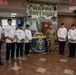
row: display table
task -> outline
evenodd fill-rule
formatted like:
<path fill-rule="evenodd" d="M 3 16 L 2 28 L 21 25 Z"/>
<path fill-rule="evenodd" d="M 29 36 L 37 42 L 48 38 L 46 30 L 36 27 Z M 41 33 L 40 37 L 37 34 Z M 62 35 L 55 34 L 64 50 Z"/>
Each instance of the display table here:
<path fill-rule="evenodd" d="M 46 49 L 46 37 L 37 37 L 39 38 L 35 37 L 37 38 L 33 37 L 32 44 L 31 45 L 31 49 L 35 52 L 44 52 Z"/>

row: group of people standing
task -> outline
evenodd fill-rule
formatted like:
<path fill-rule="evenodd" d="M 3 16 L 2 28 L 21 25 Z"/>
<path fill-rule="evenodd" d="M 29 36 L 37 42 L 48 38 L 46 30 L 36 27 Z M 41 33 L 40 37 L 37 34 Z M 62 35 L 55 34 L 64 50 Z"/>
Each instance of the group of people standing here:
<path fill-rule="evenodd" d="M 23 25 L 20 24 L 18 24 L 18 27 L 17 30 L 15 28 L 13 28 L 13 26 L 12 26 L 12 19 L 8 19 L 8 25 L 4 28 L 4 35 L 6 39 L 6 63 L 8 63 L 9 65 L 11 59 L 11 61 L 15 60 L 15 57 L 14 54 L 15 54 L 15 49 L 16 49 L 16 59 L 19 59 L 19 57 L 23 57 L 23 46 L 25 44 L 25 52 L 24 53 L 25 53 L 25 55 L 27 55 L 28 56 L 29 55 L 30 44 L 32 40 L 32 34 L 31 31 L 29 30 L 29 25 L 27 23 L 25 31 L 22 29 Z M 3 32 L 2 32 L 2 29 L 0 25 L 0 51 L 1 51 L 1 41 L 2 41 L 2 34 Z M 1 52 L 0 52 L 0 65 L 3 65 L 2 61 L 1 61 Z M 15 48 L 16 47 L 16 48 Z"/>
<path fill-rule="evenodd" d="M 19 59 L 19 57 L 23 57 L 23 47 L 25 50 L 24 54 L 27 55 L 29 54 L 30 44 L 32 40 L 32 34 L 30 30 L 29 29 L 29 25 L 27 24 L 25 28 L 27 29 L 23 30 L 22 27 L 24 27 L 20 24 L 19 24 L 17 29 L 13 28 L 12 25 L 12 19 L 8 19 L 8 24 L 4 29 L 4 35 L 6 39 L 6 63 L 10 63 L 10 61 L 15 60 L 14 53 L 15 55 L 15 48 L 16 50 L 16 59 Z M 53 53 L 55 49 L 55 44 L 56 34 L 58 36 L 59 46 L 59 55 L 64 55 L 65 44 L 66 42 L 67 37 L 68 37 L 69 45 L 69 53 L 68 57 L 70 57 L 74 58 L 75 56 L 76 42 L 76 25 L 74 24 L 71 25 L 71 28 L 68 32 L 66 28 L 65 29 L 65 24 L 63 23 L 61 23 L 61 27 L 58 29 L 57 34 L 56 33 L 55 28 L 54 30 L 51 24 L 50 27 L 51 28 L 46 31 L 46 35 L 47 46 L 48 54 L 49 52 Z M 2 37 L 3 31 L 2 33 L 2 28 L 0 25 L 0 65 L 4 65 L 3 64 L 1 60 L 1 45 L 2 41 L 1 43 L 2 39 Z M 16 49 L 15 47 L 16 45 Z M 23 46 L 24 45 L 26 46 Z"/>
<path fill-rule="evenodd" d="M 63 23 L 61 23 L 61 27 L 58 29 L 57 34 L 55 33 L 57 32 L 53 29 L 52 25 L 50 25 L 50 29 L 47 30 L 46 35 L 47 44 L 48 54 L 49 52 L 53 53 L 55 49 L 54 47 L 56 46 L 54 46 L 55 44 L 56 35 L 57 35 L 59 44 L 59 55 L 64 55 L 65 45 L 67 39 L 68 39 L 69 49 L 69 53 L 68 57 L 70 57 L 75 58 L 75 54 L 76 44 L 76 25 L 74 24 L 71 25 L 71 30 L 70 28 L 68 32 L 66 27 L 65 29 L 65 24 Z"/>

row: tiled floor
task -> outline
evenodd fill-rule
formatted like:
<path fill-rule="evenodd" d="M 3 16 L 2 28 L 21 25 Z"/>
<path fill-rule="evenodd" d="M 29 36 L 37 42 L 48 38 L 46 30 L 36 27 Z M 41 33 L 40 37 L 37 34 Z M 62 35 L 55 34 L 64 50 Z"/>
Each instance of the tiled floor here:
<path fill-rule="evenodd" d="M 49 53 L 50 54 L 46 53 L 29 53 L 32 54 L 28 57 L 19 59 L 18 61 L 12 61 L 11 64 L 6 64 L 5 61 L 5 51 L 2 51 L 2 60 L 4 63 L 4 65 L 2 66 L 0 66 L 0 75 L 76 75 L 76 58 L 68 58 L 68 50 L 69 49 L 65 50 L 65 55 L 64 56 L 60 55 L 58 55 L 58 51 L 57 48 L 53 54 Z"/>
<path fill-rule="evenodd" d="M 73 75 L 73 70 L 65 69 L 64 73 L 68 74 Z"/>
<path fill-rule="evenodd" d="M 67 62 L 67 59 L 60 59 L 60 62 Z"/>
<path fill-rule="evenodd" d="M 40 58 L 39 61 L 46 61 L 46 58 Z"/>
<path fill-rule="evenodd" d="M 42 73 L 43 73 L 47 70 L 44 68 L 43 68 L 39 67 L 36 71 Z"/>

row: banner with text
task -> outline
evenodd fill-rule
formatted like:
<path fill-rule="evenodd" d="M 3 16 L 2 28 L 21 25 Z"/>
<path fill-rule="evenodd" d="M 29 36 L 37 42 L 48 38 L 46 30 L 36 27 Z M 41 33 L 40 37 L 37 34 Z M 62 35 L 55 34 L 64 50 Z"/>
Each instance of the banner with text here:
<path fill-rule="evenodd" d="M 57 29 L 57 19 L 58 21 L 57 16 L 57 5 L 46 5 L 38 4 L 28 3 L 27 8 L 27 23 L 31 24 L 30 25 L 30 28 L 31 30 L 40 31 L 40 23 L 43 22 L 52 22 L 54 28 Z"/>

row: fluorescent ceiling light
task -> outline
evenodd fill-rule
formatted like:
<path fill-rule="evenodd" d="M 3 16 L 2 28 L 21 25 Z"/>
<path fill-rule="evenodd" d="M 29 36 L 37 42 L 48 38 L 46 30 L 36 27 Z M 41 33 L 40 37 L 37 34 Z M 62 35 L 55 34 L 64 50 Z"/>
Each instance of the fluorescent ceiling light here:
<path fill-rule="evenodd" d="M 15 17 L 15 15 L 11 15 L 11 17 Z"/>
<path fill-rule="evenodd" d="M 11 13 L 11 15 L 17 15 L 17 13 Z"/>

